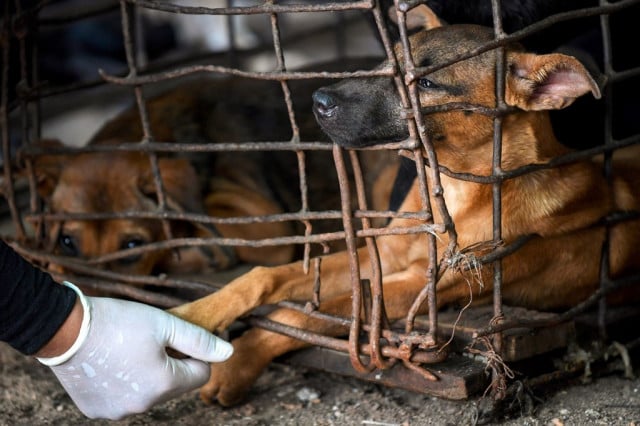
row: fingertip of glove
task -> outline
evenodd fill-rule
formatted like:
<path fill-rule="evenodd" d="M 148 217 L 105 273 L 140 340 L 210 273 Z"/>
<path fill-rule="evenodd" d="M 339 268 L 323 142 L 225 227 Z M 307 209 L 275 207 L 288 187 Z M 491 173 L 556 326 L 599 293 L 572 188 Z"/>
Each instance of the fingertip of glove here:
<path fill-rule="evenodd" d="M 214 352 L 216 359 L 212 362 L 221 362 L 227 360 L 234 353 L 234 349 L 232 344 L 222 339 L 216 337 L 215 348 Z"/>
<path fill-rule="evenodd" d="M 177 317 L 171 316 L 172 319 L 167 338 L 167 346 L 172 348 L 190 357 L 204 361 L 211 362 L 222 362 L 229 358 L 233 353 L 234 349 L 230 343 L 199 326 L 183 320 Z"/>

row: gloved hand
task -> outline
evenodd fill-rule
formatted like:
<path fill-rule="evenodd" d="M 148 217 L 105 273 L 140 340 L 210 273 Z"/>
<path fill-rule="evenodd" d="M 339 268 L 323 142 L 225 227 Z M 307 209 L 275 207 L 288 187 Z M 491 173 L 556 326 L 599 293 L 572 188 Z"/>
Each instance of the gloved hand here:
<path fill-rule="evenodd" d="M 209 378 L 210 370 L 208 362 L 224 361 L 233 353 L 233 346 L 199 327 L 178 318 L 164 311 L 144 304 L 108 298 L 87 297 L 74 288 L 81 298 L 85 312 L 79 339 L 84 340 L 73 345 L 63 358 L 68 358 L 70 351 L 75 351 L 68 360 L 54 366 L 56 358 L 38 358 L 49 366 L 80 410 L 88 417 L 119 419 L 131 414 L 145 411 L 155 404 L 163 402 L 203 385 Z M 170 357 L 164 350 L 167 346 L 195 359 L 178 359 Z"/>

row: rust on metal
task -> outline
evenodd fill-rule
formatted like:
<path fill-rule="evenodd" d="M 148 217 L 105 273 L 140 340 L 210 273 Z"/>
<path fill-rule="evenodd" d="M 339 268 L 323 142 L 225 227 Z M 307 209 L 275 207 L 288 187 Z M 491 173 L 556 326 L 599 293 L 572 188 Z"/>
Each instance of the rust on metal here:
<path fill-rule="evenodd" d="M 41 265 L 57 263 L 71 272 L 54 275 L 55 279 L 70 279 L 89 290 L 107 292 L 167 308 L 218 290 L 234 276 L 192 277 L 132 276 L 103 269 L 105 263 L 150 251 L 212 245 L 260 247 L 294 244 L 303 246 L 304 272 L 314 274 L 313 298 L 305 303 L 282 302 L 277 305 L 348 329 L 348 337 L 325 336 L 276 323 L 256 314 L 245 319 L 247 323 L 308 342 L 313 348 L 286 356 L 289 361 L 396 387 L 452 399 L 462 399 L 490 388 L 495 399 L 506 396 L 511 373 L 509 364 L 567 346 L 575 331 L 575 320 L 591 308 L 598 307 L 597 323 L 602 338 L 610 334 L 610 311 L 604 299 L 612 290 L 640 281 L 640 274 L 610 277 L 607 242 L 602 250 L 600 288 L 581 304 L 565 312 L 550 315 L 503 306 L 501 259 L 536 237 L 528 234 L 507 245 L 502 241 L 501 185 L 510 179 L 604 154 L 603 175 L 611 177 L 611 155 L 615 150 L 640 143 L 640 134 L 616 141 L 608 131 L 601 146 L 564 154 L 545 163 L 502 170 L 501 120 L 514 109 L 504 104 L 504 79 L 496 80 L 497 105 L 490 107 L 458 102 L 426 108 L 421 107 L 416 85 L 419 78 L 451 64 L 491 50 L 497 50 L 496 70 L 504 70 L 504 46 L 564 21 L 600 15 L 603 34 L 606 82 L 612 83 L 639 76 L 640 69 L 617 71 L 612 68 L 609 14 L 637 4 L 637 0 L 625 0 L 554 15 L 510 34 L 503 32 L 499 0 L 491 0 L 495 40 L 446 62 L 422 67 L 412 61 L 405 15 L 421 1 L 395 1 L 403 63 L 398 63 L 381 5 L 373 0 L 287 4 L 266 0 L 255 6 L 213 8 L 184 6 L 157 0 L 120 0 L 119 4 L 104 6 L 87 5 L 50 16 L 41 16 L 49 1 L 44 0 L 24 9 L 20 0 L 4 1 L 0 38 L 2 53 L 0 116 L 3 168 L 0 192 L 6 202 L 15 235 L 6 238 L 18 253 Z M 288 83 L 294 80 L 383 77 L 392 80 L 398 92 L 409 131 L 408 139 L 367 149 L 393 149 L 414 162 L 421 205 L 417 212 L 371 211 L 356 153 L 318 141 L 301 141 Z M 202 73 L 280 82 L 293 136 L 288 141 L 176 143 L 155 140 L 149 120 L 143 87 Z M 223 218 L 188 212 L 169 211 L 157 158 L 162 152 L 293 151 L 297 157 L 301 210 L 265 216 Z M 85 214 L 53 214 L 43 210 L 37 196 L 33 160 L 42 155 L 62 155 L 110 151 L 147 153 L 157 189 L 158 211 Z M 143 9 L 190 15 L 268 15 L 273 42 L 268 48 L 277 65 L 270 71 L 241 70 L 234 61 L 213 61 L 221 55 L 157 65 L 147 63 L 136 14 Z M 370 18 L 385 56 L 384 64 L 374 69 L 349 72 L 294 72 L 286 67 L 284 37 L 279 29 L 281 13 L 336 12 L 356 11 Z M 449 269 L 470 267 L 456 263 L 457 256 L 471 248 L 458 247 L 458 235 L 443 195 L 441 174 L 451 178 L 491 185 L 493 197 L 493 226 L 491 239 L 472 249 L 482 253 L 477 262 L 492 265 L 493 306 L 438 312 L 436 287 L 441 276 Z M 93 145 L 45 149 L 30 143 L 41 136 L 40 101 L 98 86 L 108 90 L 127 90 L 134 95 L 143 133 L 142 139 L 115 145 Z M 127 74 L 115 76 L 100 70 L 101 80 L 74 82 L 65 86 L 46 85 L 46 76 L 39 76 L 37 43 L 31 43 L 41 27 L 65 25 L 115 10 L 120 12 Z M 84 260 L 55 255 L 44 247 L 44 227 L 51 221 L 133 219 L 160 220 L 168 240 Z M 426 136 L 424 115 L 463 108 L 494 119 L 492 174 L 485 176 L 457 173 L 438 164 L 433 142 Z M 390 324 L 384 308 L 384 285 L 375 241 L 383 235 L 427 234 L 424 250 L 430 256 L 423 286 L 403 320 Z M 350 318 L 337 318 L 320 311 L 322 257 L 311 257 L 311 245 L 319 245 L 326 254 L 330 241 L 346 242 L 351 275 L 352 309 Z M 236 238 L 173 238 L 169 224 L 173 219 L 202 225 L 297 222 L 304 224 L 304 235 L 255 240 Z M 307 151 L 332 150 L 342 199 L 340 211 L 314 211 L 308 206 Z M 10 119 L 23 143 L 21 158 L 27 174 L 18 178 L 11 166 Z M 375 228 L 371 220 L 401 218 L 418 220 L 422 224 L 405 228 Z M 362 240 L 371 260 L 369 280 L 362 280 L 356 250 Z M 313 229 L 313 220 L 342 220 L 343 231 L 320 234 Z M 615 213 L 601 220 L 606 227 L 639 217 L 637 212 Z M 17 200 L 18 187 L 28 187 L 30 205 L 23 207 Z M 235 51 L 233 27 L 230 20 L 230 53 L 236 58 L 256 52 Z M 437 249 L 436 238 L 446 233 L 450 245 L 440 254 Z M 17 53 L 17 69 L 10 69 L 10 52 Z M 547 373 L 537 381 L 546 382 L 563 374 Z M 19 76 L 15 87 L 9 87 L 11 72 Z M 357 197 L 357 209 L 349 204 L 353 192 Z M 610 129 L 612 117 L 610 110 L 605 118 Z M 428 316 L 417 315 L 426 304 Z M 349 164 L 354 173 L 351 182 L 347 170 Z M 25 224 L 36 231 L 29 235 Z"/>

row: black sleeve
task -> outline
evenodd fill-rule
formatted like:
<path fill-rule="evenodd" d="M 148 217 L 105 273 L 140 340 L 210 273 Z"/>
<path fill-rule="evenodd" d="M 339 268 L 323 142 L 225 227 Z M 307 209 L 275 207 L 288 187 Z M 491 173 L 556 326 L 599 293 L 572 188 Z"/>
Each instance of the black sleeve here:
<path fill-rule="evenodd" d="M 20 256 L 10 247 L 5 242 L 0 240 L 0 341 L 6 342 L 19 351 L 28 355 L 34 354 L 51 339 L 69 315 L 75 302 L 76 296 L 75 292 L 66 286 L 54 282 L 51 276 L 28 262 Z"/>

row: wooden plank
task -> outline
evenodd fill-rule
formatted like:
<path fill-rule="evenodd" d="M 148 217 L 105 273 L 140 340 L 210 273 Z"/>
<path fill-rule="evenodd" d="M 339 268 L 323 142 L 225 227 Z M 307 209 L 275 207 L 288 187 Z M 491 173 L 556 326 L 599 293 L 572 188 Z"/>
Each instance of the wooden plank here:
<path fill-rule="evenodd" d="M 399 363 L 386 370 L 375 370 L 369 373 L 360 373 L 353 368 L 348 354 L 321 347 L 313 347 L 289 354 L 279 359 L 289 364 L 299 365 L 324 371 L 357 378 L 387 386 L 454 400 L 466 399 L 489 386 L 488 377 L 485 371 L 485 365 L 468 357 L 453 354 L 444 362 L 425 367 L 439 379 L 435 381 L 428 380 L 421 375 Z M 362 362 L 367 362 L 364 356 Z"/>
<path fill-rule="evenodd" d="M 387 370 L 375 370 L 370 373 L 360 373 L 354 370 L 347 354 L 320 347 L 315 347 L 299 351 L 282 358 L 285 362 L 358 378 L 387 386 L 399 388 L 449 399 L 465 399 L 489 387 L 489 379 L 483 362 L 461 355 L 465 347 L 472 343 L 474 333 L 488 325 L 493 315 L 491 306 L 468 308 L 458 320 L 458 311 L 449 311 L 441 312 L 438 318 L 439 334 L 443 340 L 448 340 L 455 327 L 454 339 L 450 343 L 451 354 L 448 359 L 441 363 L 424 366 L 438 377 L 438 381 L 430 381 L 399 363 Z M 567 346 L 575 331 L 573 321 L 550 327 L 532 330 L 523 328 L 509 330 L 504 332 L 503 348 L 503 360 L 508 363 L 529 358 Z M 504 315 L 510 320 L 518 319 L 537 320 L 554 318 L 557 314 L 533 311 L 521 308 L 504 307 Z M 427 317 L 417 317 L 415 324 L 417 330 L 424 330 L 428 328 Z"/>
<path fill-rule="evenodd" d="M 571 321 L 548 327 L 536 329 L 521 328 L 511 329 L 504 332 L 502 359 L 508 362 L 518 361 L 549 352 L 559 348 L 566 347 L 571 339 L 575 336 L 575 325 Z M 438 317 L 439 336 L 447 341 L 454 331 L 454 339 L 452 343 L 454 350 L 461 351 L 473 341 L 472 337 L 475 332 L 488 326 L 493 316 L 492 306 L 484 306 L 467 309 L 457 321 L 459 311 L 449 311 L 441 312 Z M 557 314 L 546 312 L 540 312 L 517 307 L 511 307 L 505 306 L 503 310 L 505 318 L 511 321 L 519 319 L 528 320 L 542 320 L 555 318 Z M 426 318 L 419 318 L 416 322 L 416 328 L 427 328 Z"/>

